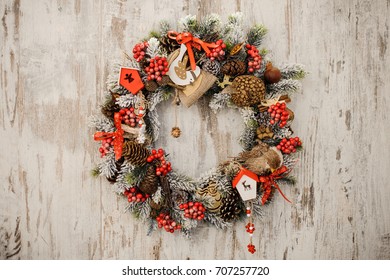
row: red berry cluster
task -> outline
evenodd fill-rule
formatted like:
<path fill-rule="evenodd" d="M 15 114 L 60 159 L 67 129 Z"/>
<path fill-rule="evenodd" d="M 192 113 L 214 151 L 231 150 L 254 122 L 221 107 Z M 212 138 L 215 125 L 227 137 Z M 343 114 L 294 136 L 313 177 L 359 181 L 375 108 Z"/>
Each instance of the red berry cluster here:
<path fill-rule="evenodd" d="M 166 176 L 168 172 L 172 171 L 171 164 L 171 163 L 166 161 L 165 158 L 164 154 L 164 150 L 160 148 L 157 152 L 154 148 L 151 152 L 153 153 L 147 158 L 147 162 L 150 163 L 157 159 L 159 161 L 160 161 L 157 168 L 156 169 L 156 175 L 159 176 Z"/>
<path fill-rule="evenodd" d="M 159 228 L 163 228 L 168 232 L 172 233 L 176 230 L 180 230 L 181 229 L 181 225 L 176 223 L 169 215 L 164 213 L 160 213 L 160 215 L 156 217 L 156 221 L 158 222 L 158 226 Z"/>
<path fill-rule="evenodd" d="M 129 202 L 145 202 L 145 201 L 149 196 L 149 194 L 144 194 L 136 191 L 138 190 L 134 187 L 132 187 L 128 190 L 125 190 L 124 193 L 125 196 L 127 196 Z"/>
<path fill-rule="evenodd" d="M 157 56 L 149 60 L 149 66 L 145 68 L 146 73 L 147 71 L 148 77 L 147 75 L 147 80 L 154 80 L 161 81 L 163 76 L 168 72 L 168 63 L 166 58 Z"/>
<path fill-rule="evenodd" d="M 283 154 L 288 154 L 296 152 L 296 148 L 302 146 L 302 143 L 299 137 L 294 137 L 296 138 L 286 138 L 282 139 L 280 143 L 277 145 L 277 149 L 281 150 Z"/>
<path fill-rule="evenodd" d="M 113 138 L 106 138 L 108 139 L 103 139 L 101 143 L 101 147 L 99 149 L 100 154 L 101 152 L 101 157 L 103 157 L 110 151 L 112 146 L 113 146 Z"/>
<path fill-rule="evenodd" d="M 289 113 L 286 109 L 286 103 L 282 102 L 278 102 L 274 105 L 271 105 L 268 109 L 269 114 L 270 112 L 271 118 L 270 123 L 273 124 L 274 124 L 280 121 L 279 126 L 279 127 L 283 128 L 287 123 L 287 121 L 289 117 Z"/>
<path fill-rule="evenodd" d="M 182 211 L 183 209 L 185 214 L 184 213 L 185 218 L 189 218 L 193 219 L 202 220 L 204 217 L 205 209 L 202 203 L 198 202 L 187 202 L 189 203 L 184 203 L 179 206 L 179 207 Z"/>
<path fill-rule="evenodd" d="M 251 74 L 252 73 L 256 70 L 260 69 L 262 59 L 259 53 L 259 51 L 255 46 L 248 44 L 246 44 L 247 53 L 249 57 L 248 60 L 248 70 Z"/>
<path fill-rule="evenodd" d="M 121 121 L 126 124 L 132 127 L 134 127 L 138 125 L 140 127 L 142 127 L 143 123 L 143 120 L 142 119 L 144 114 L 144 110 L 141 106 L 139 109 L 139 115 L 135 114 L 135 109 L 132 107 L 128 108 L 122 108 L 119 112 L 119 113 L 121 117 Z"/>
<path fill-rule="evenodd" d="M 226 44 L 222 41 L 224 40 L 220 39 L 214 43 L 218 45 L 218 46 L 214 48 L 210 49 L 210 51 L 207 55 L 208 58 L 210 58 L 210 60 L 216 60 L 214 59 L 222 60 L 225 53 L 224 49 L 226 49 Z"/>
<path fill-rule="evenodd" d="M 252 223 L 248 223 L 246 226 L 246 227 L 247 230 L 246 230 L 251 236 L 255 230 L 254 224 Z"/>
<path fill-rule="evenodd" d="M 247 248 L 248 246 L 248 251 L 253 254 L 256 252 L 255 246 L 252 244 L 248 244 Z"/>
<path fill-rule="evenodd" d="M 144 41 L 146 42 L 139 43 L 134 46 L 133 51 L 133 57 L 137 60 L 135 61 L 140 62 L 145 56 L 145 52 L 148 46 L 148 42 Z"/>

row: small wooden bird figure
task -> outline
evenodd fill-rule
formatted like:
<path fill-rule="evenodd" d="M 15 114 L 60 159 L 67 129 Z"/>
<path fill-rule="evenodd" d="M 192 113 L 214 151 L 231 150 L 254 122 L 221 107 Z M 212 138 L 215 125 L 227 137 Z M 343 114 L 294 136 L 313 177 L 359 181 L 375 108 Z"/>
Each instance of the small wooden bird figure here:
<path fill-rule="evenodd" d="M 275 170 L 281 167 L 283 161 L 283 157 L 280 151 L 275 147 L 270 147 L 266 144 L 261 142 L 257 145 L 251 150 L 240 153 L 237 159 L 241 164 L 249 170 L 259 175 L 263 175 L 272 173 Z"/>

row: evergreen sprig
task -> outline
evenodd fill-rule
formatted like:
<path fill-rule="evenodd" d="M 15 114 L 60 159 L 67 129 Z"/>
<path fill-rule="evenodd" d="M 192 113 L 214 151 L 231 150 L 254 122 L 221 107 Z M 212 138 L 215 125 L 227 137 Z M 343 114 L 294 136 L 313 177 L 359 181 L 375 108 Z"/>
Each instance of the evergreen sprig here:
<path fill-rule="evenodd" d="M 249 44 L 253 45 L 257 48 L 259 49 L 266 34 L 267 34 L 268 30 L 264 25 L 258 24 L 250 28 L 250 29 L 247 35 L 247 40 Z"/>

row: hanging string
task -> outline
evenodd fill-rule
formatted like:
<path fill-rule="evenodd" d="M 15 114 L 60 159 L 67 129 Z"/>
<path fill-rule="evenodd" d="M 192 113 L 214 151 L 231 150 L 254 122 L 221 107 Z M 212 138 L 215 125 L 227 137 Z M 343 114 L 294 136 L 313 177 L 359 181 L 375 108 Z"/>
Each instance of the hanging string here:
<path fill-rule="evenodd" d="M 181 133 L 181 131 L 178 125 L 178 109 L 181 103 L 179 96 L 179 92 L 178 90 L 174 91 L 176 92 L 174 99 L 172 103 L 175 108 L 175 121 L 173 129 L 172 127 L 171 135 L 175 138 L 176 138 L 180 137 Z"/>

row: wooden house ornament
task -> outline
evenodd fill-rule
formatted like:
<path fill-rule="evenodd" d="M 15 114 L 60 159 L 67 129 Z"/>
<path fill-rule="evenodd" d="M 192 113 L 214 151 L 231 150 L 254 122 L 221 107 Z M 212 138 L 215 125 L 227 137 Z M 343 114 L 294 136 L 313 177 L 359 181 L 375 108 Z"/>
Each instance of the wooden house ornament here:
<path fill-rule="evenodd" d="M 120 69 L 119 80 L 119 84 L 125 88 L 134 95 L 135 95 L 141 90 L 144 88 L 144 85 L 137 69 L 125 67 L 121 67 Z"/>
<path fill-rule="evenodd" d="M 257 182 L 259 182 L 259 180 L 258 176 L 254 173 L 246 169 L 242 168 L 240 171 L 233 180 L 233 187 L 237 189 L 241 197 L 244 201 L 255 199 L 257 194 Z"/>

